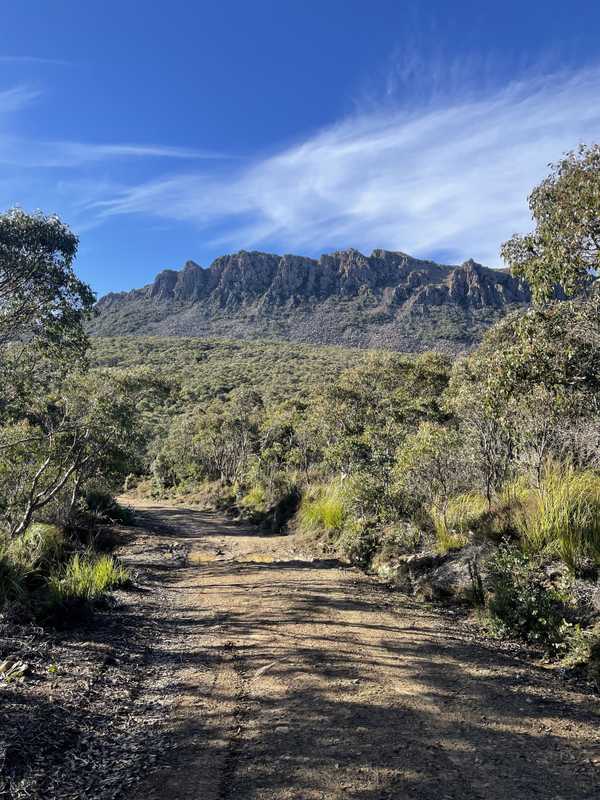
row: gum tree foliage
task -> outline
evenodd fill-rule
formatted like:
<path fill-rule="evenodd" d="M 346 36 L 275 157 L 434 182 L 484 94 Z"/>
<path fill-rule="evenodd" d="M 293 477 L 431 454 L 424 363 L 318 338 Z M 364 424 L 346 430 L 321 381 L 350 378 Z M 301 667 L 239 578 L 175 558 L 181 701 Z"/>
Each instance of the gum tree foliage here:
<path fill-rule="evenodd" d="M 372 357 L 365 365 L 344 371 L 322 394 L 316 412 L 320 421 L 325 460 L 330 467 L 346 474 L 367 470 L 378 470 L 383 478 L 394 462 L 396 451 L 403 438 L 423 420 L 437 420 L 444 416 L 438 401 L 448 379 L 448 366 L 444 357 L 431 352 L 411 359 L 389 353 L 382 353 Z"/>
<path fill-rule="evenodd" d="M 13 537 L 24 532 L 37 513 L 60 499 L 62 516 L 68 519 L 81 492 L 89 480 L 100 480 L 109 488 L 118 485 L 120 478 L 137 467 L 136 456 L 139 450 L 139 437 L 136 427 L 136 398 L 134 388 L 126 379 L 97 373 L 80 374 L 73 376 L 31 408 L 28 416 L 0 429 L 0 518 L 5 529 Z"/>
<path fill-rule="evenodd" d="M 82 350 L 87 346 L 82 322 L 92 308 L 94 296 L 90 288 L 76 276 L 73 270 L 73 262 L 77 251 L 78 239 L 58 217 L 27 213 L 20 209 L 14 209 L 0 215 L 0 343 L 25 339 L 64 350 L 67 346 Z"/>
<path fill-rule="evenodd" d="M 593 144 L 568 153 L 559 163 L 551 165 L 551 174 L 533 190 L 529 197 L 529 205 L 535 224 L 534 232 L 526 235 L 515 235 L 501 247 L 502 256 L 515 275 L 525 278 L 532 288 L 534 298 L 541 302 L 553 298 L 556 286 L 561 286 L 567 296 L 573 296 L 587 289 L 591 273 L 597 272 L 600 266 L 600 145 Z"/>
<path fill-rule="evenodd" d="M 131 457 L 139 453 L 135 423 L 137 387 L 132 379 L 87 372 L 88 341 L 84 325 L 95 299 L 91 289 L 75 275 L 73 268 L 78 239 L 59 218 L 15 209 L 0 215 L 0 527 L 11 536 L 20 536 L 37 516 L 60 503 L 63 520 L 71 513 L 85 485 L 92 478 L 113 486 L 123 472 L 131 469 Z"/>
<path fill-rule="evenodd" d="M 166 486 L 192 478 L 204 478 L 230 484 L 241 478 L 248 468 L 251 459 L 258 451 L 260 421 L 263 405 L 261 396 L 253 390 L 240 388 L 233 391 L 227 400 L 215 400 L 206 407 L 194 410 L 175 419 L 153 465 L 154 476 L 161 485 Z"/>
<path fill-rule="evenodd" d="M 472 445 L 488 498 L 515 469 L 523 468 L 539 482 L 545 461 L 550 457 L 566 459 L 582 466 L 593 464 L 599 438 L 600 420 L 600 306 L 595 292 L 587 299 L 547 303 L 503 320 L 489 332 L 478 350 L 455 365 L 447 394 L 447 404 L 457 418 L 459 427 Z"/>
<path fill-rule="evenodd" d="M 394 470 L 396 479 L 401 490 L 412 495 L 428 505 L 433 504 L 444 510 L 451 497 L 467 489 L 472 479 L 472 469 L 463 438 L 455 427 L 442 425 L 434 422 L 424 421 L 416 431 L 408 435 L 398 453 Z"/>

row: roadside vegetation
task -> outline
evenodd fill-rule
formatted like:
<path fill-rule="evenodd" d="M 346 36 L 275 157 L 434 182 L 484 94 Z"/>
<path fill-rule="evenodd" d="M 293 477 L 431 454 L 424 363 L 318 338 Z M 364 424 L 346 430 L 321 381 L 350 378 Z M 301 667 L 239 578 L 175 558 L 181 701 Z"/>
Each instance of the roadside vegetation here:
<path fill-rule="evenodd" d="M 153 339 L 97 341 L 94 356 L 98 363 L 122 368 L 134 362 L 142 350 L 158 365 L 169 398 L 152 411 L 159 432 L 146 451 L 144 468 L 129 477 L 128 484 L 142 494 L 180 496 L 237 513 L 274 531 L 295 530 L 319 541 L 323 548 L 394 579 L 427 597 L 466 600 L 481 607 L 486 626 L 495 635 L 518 636 L 573 666 L 589 662 L 592 677 L 598 678 L 600 530 L 600 298 L 593 277 L 599 265 L 600 148 L 595 146 L 567 155 L 529 198 L 536 230 L 504 244 L 503 255 L 515 274 L 530 282 L 536 301 L 528 311 L 508 316 L 489 331 L 479 349 L 453 362 L 438 353 L 408 356 L 386 352 L 360 352 L 281 345 Z"/>
<path fill-rule="evenodd" d="M 113 492 L 121 488 L 126 474 L 140 468 L 145 450 L 144 432 L 138 424 L 140 403 L 145 403 L 156 388 L 148 374 L 140 370 L 116 371 L 89 370 L 86 322 L 95 300 L 89 287 L 78 279 L 73 270 L 78 238 L 58 219 L 15 209 L 0 216 L 0 612 L 15 618 L 68 624 L 75 611 L 82 611 L 103 598 L 106 591 L 128 581 L 124 570 L 111 556 L 94 551 L 98 526 L 127 513 L 114 502 Z"/>
<path fill-rule="evenodd" d="M 599 265 L 600 148 L 595 146 L 567 155 L 530 197 L 535 232 L 506 242 L 502 253 L 515 274 L 530 282 L 536 301 L 528 311 L 508 316 L 488 332 L 479 348 L 454 361 L 439 353 L 412 355 L 283 344 L 147 338 L 96 339 L 91 348 L 84 328 L 95 298 L 71 269 L 78 240 L 58 219 L 14 211 L 0 216 L 0 601 L 4 613 L 62 624 L 130 579 L 111 554 L 97 552 L 95 530 L 107 520 L 129 521 L 113 497 L 123 489 L 143 495 L 178 498 L 239 515 L 274 533 L 296 531 L 323 548 L 427 598 L 474 604 L 491 635 L 520 637 L 570 666 L 586 668 L 595 681 L 599 676 L 600 462 L 600 296 L 594 278 Z"/>

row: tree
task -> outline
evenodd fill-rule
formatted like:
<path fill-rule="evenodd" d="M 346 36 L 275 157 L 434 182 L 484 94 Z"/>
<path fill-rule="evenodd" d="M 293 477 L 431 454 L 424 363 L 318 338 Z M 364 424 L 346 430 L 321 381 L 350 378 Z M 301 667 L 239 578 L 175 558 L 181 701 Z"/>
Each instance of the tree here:
<path fill-rule="evenodd" d="M 559 163 L 551 165 L 552 171 L 529 195 L 529 206 L 535 222 L 535 231 L 524 236 L 515 235 L 501 247 L 502 256 L 515 275 L 525 278 L 531 286 L 535 300 L 542 302 L 552 298 L 557 286 L 561 286 L 567 296 L 573 296 L 587 289 L 591 276 L 600 269 L 600 145 L 595 144 L 590 146 L 581 146 L 577 151 L 569 152 Z"/>
<path fill-rule="evenodd" d="M 110 489 L 118 485 L 135 466 L 135 456 L 139 450 L 136 403 L 136 385 L 125 378 L 99 373 L 75 375 L 31 409 L 29 417 L 0 429 L 0 515 L 9 534 L 14 537 L 22 534 L 36 515 L 59 497 L 63 497 L 67 519 L 87 481 L 100 478 Z"/>
<path fill-rule="evenodd" d="M 25 340 L 63 349 L 67 346 L 80 351 L 86 348 L 86 339 L 82 324 L 94 304 L 94 295 L 90 288 L 75 275 L 72 267 L 79 240 L 58 217 L 27 213 L 20 209 L 14 209 L 0 215 L 0 344 Z"/>
<path fill-rule="evenodd" d="M 326 448 L 326 460 L 331 467 L 346 473 L 366 469 L 377 469 L 383 478 L 393 463 L 398 446 L 407 432 L 415 429 L 422 420 L 437 420 L 444 417 L 438 402 L 448 379 L 448 366 L 444 357 L 438 354 L 428 353 L 413 358 L 387 353 L 379 353 L 372 356 L 365 365 L 345 370 L 324 392 L 316 412 L 320 416 Z"/>
<path fill-rule="evenodd" d="M 598 297 L 594 294 L 590 299 L 548 303 L 506 318 L 489 331 L 477 351 L 455 364 L 445 401 L 456 417 L 460 428 L 472 448 L 488 501 L 516 466 L 524 467 L 538 483 L 548 458 L 565 458 L 581 465 L 592 463 L 594 456 L 592 442 L 596 441 L 600 408 L 600 310 Z M 584 422 L 586 434 L 581 433 Z"/>
<path fill-rule="evenodd" d="M 400 489 L 424 503 L 436 505 L 445 513 L 448 502 L 453 496 L 468 488 L 472 477 L 470 458 L 459 432 L 453 427 L 445 427 L 437 423 L 426 421 L 419 426 L 417 431 L 408 435 L 398 451 L 394 472 Z"/>

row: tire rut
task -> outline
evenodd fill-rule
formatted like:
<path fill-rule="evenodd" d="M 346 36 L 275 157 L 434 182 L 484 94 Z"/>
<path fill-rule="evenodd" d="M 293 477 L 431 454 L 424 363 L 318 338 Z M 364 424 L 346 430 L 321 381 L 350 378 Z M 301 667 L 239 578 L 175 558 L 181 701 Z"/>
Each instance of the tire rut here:
<path fill-rule="evenodd" d="M 165 549 L 186 547 L 189 559 L 172 563 L 156 578 L 170 597 L 169 613 L 158 623 L 163 635 L 153 656 L 155 666 L 168 665 L 173 671 L 169 685 L 173 694 L 170 713 L 164 715 L 164 737 L 175 745 L 162 768 L 149 774 L 133 800 L 197 800 L 435 800 L 536 800 L 585 800 L 596 792 L 600 762 L 600 714 L 595 700 L 568 688 L 549 672 L 476 640 L 469 625 L 390 590 L 354 570 L 340 569 L 338 563 L 306 559 L 294 537 L 267 537 L 196 510 L 147 503 L 142 513 Z"/>

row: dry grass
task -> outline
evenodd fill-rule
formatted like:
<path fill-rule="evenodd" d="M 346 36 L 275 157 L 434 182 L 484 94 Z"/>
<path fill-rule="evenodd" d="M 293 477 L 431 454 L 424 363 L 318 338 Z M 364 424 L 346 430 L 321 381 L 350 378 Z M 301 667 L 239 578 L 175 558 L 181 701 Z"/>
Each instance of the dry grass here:
<path fill-rule="evenodd" d="M 441 509 L 436 506 L 432 506 L 429 511 L 436 537 L 436 548 L 442 553 L 463 547 L 468 541 L 469 535 L 475 526 L 488 511 L 487 501 L 481 494 L 474 492 L 468 492 L 450 499 L 445 508 Z"/>

